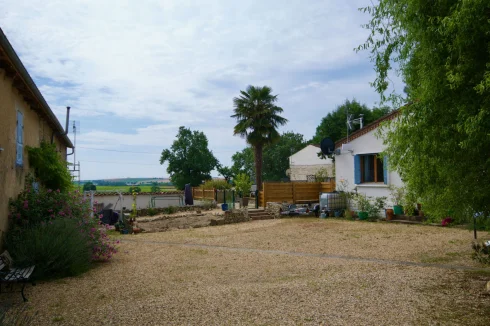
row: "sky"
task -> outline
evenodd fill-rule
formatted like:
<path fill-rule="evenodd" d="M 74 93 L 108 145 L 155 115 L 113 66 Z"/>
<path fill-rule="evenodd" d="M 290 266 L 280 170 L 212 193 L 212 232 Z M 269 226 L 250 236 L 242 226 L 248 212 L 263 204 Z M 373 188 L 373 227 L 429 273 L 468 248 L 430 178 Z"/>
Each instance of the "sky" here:
<path fill-rule="evenodd" d="M 371 4 L 371 0 L 271 0 L 263 1 L 195 0 L 145 0 L 137 1 L 115 0 L 0 0 L 0 25 L 48 103 L 64 127 L 67 106 L 71 106 L 70 121 L 70 138 L 74 141 L 73 120 L 76 126 L 76 155 L 68 158 L 80 162 L 82 180 L 134 177 L 167 177 L 166 165 L 159 165 L 161 150 L 171 147 L 180 126 L 203 131 L 209 140 L 209 147 L 223 165 L 231 165 L 231 156 L 246 146 L 245 140 L 233 135 L 233 99 L 249 85 L 270 86 L 278 97 L 278 105 L 284 109 L 283 116 L 289 120 L 287 125 L 280 128 L 281 132 L 291 131 L 302 134 L 310 140 L 322 118 L 347 99 L 355 99 L 371 107 L 379 103 L 379 96 L 369 84 L 376 76 L 368 52 L 356 53 L 353 49 L 365 41 L 369 32 L 361 27 L 370 17 L 357 9 Z M 393 78 L 393 86 L 397 92 L 403 90 L 399 78 Z"/>

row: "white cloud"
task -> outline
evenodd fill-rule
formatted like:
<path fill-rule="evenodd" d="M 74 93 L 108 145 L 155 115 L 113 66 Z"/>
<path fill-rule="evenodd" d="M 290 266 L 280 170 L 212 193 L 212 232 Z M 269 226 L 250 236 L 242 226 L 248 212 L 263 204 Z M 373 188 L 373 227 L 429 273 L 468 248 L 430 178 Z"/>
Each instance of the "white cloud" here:
<path fill-rule="evenodd" d="M 234 121 L 230 118 L 233 97 L 249 84 L 272 86 L 290 122 L 284 129 L 312 136 L 320 118 L 346 98 L 355 97 L 372 105 L 377 97 L 367 83 L 375 77 L 372 72 L 360 71 L 358 76 L 342 76 L 343 72 L 363 65 L 371 66 L 365 54 L 356 54 L 352 49 L 363 42 L 368 33 L 359 26 L 369 18 L 358 12 L 356 8 L 371 4 L 368 0 L 348 1 L 333 0 L 303 1 L 208 1 L 158 0 L 136 1 L 43 0 L 19 1 L 0 0 L 0 24 L 49 103 L 62 120 L 66 105 L 72 106 L 72 117 L 82 122 L 85 133 L 79 136 L 80 144 L 99 146 L 153 146 L 160 149 L 171 144 L 180 124 L 205 131 L 214 152 L 220 152 L 220 160 L 228 162 L 233 149 L 240 150 L 245 141 L 231 135 Z M 85 177 L 100 177 L 115 171 L 102 167 L 89 167 Z M 335 76 L 314 76 L 313 71 L 336 71 Z M 123 123 L 111 124 L 114 116 Z M 108 122 L 100 128 L 101 118 Z"/>

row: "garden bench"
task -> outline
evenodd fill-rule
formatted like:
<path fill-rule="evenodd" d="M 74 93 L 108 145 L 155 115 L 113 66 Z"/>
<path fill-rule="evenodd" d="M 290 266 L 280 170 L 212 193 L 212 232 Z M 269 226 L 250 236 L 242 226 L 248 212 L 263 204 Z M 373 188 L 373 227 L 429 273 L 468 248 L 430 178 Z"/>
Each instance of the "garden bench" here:
<path fill-rule="evenodd" d="M 5 284 L 13 290 L 13 284 L 17 283 L 22 284 L 21 292 L 24 302 L 28 301 L 24 294 L 24 291 L 26 283 L 31 283 L 34 287 L 35 283 L 30 280 L 31 274 L 33 273 L 35 266 L 32 266 L 24 268 L 10 268 L 13 263 L 11 257 L 6 250 L 0 257 L 0 293 L 2 293 L 2 284 L 6 283 Z M 7 292 L 13 292 L 12 290 Z"/>

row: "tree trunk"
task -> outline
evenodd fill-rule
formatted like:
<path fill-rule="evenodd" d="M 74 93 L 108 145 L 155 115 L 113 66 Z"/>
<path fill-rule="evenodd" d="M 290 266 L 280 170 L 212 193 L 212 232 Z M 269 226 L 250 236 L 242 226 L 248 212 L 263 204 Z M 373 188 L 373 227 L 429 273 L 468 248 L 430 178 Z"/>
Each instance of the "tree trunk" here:
<path fill-rule="evenodd" d="M 262 158 L 263 146 L 264 145 L 260 144 L 254 146 L 254 152 L 255 166 L 256 182 L 257 190 L 261 191 L 262 189 Z"/>

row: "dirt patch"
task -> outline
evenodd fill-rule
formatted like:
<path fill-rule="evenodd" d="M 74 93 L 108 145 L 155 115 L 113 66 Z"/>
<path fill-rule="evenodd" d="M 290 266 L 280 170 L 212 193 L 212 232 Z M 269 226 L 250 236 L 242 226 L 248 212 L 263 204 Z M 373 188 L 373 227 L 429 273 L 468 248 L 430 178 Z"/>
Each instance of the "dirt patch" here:
<path fill-rule="evenodd" d="M 160 214 L 162 215 L 139 217 L 137 219 L 137 223 L 146 233 L 168 231 L 170 230 L 181 229 L 197 228 L 209 226 L 212 219 L 222 219 L 225 213 L 220 209 L 213 209 L 215 210 L 201 211 L 194 211 L 182 212 L 168 215 Z"/>

